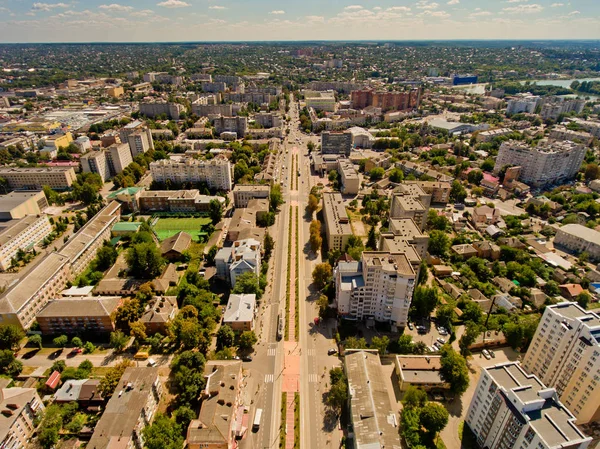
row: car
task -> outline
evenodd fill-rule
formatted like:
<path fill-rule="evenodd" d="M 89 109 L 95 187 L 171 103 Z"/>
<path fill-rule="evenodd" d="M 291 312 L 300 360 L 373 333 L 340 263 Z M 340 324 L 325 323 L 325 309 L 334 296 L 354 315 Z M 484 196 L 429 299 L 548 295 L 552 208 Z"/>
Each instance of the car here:
<path fill-rule="evenodd" d="M 486 349 L 485 348 L 482 352 L 483 356 L 488 360 L 490 360 L 491 359 L 490 352 Z"/>
<path fill-rule="evenodd" d="M 329 355 L 333 355 L 337 354 L 338 351 L 334 348 L 330 348 L 327 353 Z"/>
<path fill-rule="evenodd" d="M 439 327 L 438 330 L 439 334 L 443 336 L 444 336 L 448 335 L 448 331 L 443 327 Z"/>
<path fill-rule="evenodd" d="M 492 351 L 488 351 L 491 357 L 494 358 L 496 357 L 494 352 Z"/>
<path fill-rule="evenodd" d="M 437 350 L 434 346 L 430 346 L 427 348 L 429 351 L 430 352 L 437 352 Z"/>
<path fill-rule="evenodd" d="M 242 361 L 245 362 L 252 362 L 253 359 L 252 356 L 248 356 L 250 355 L 242 357 Z"/>
<path fill-rule="evenodd" d="M 71 355 L 81 354 L 83 351 L 82 349 L 77 347 L 78 348 L 73 348 L 71 351 Z"/>
<path fill-rule="evenodd" d="M 153 367 L 157 366 L 157 363 L 153 358 L 149 358 L 147 362 L 147 364 L 149 367 Z"/>
<path fill-rule="evenodd" d="M 408 328 L 411 330 L 415 329 L 414 328 L 413 324 L 409 322 L 408 324 Z"/>
<path fill-rule="evenodd" d="M 436 341 L 443 345 L 446 342 L 445 339 L 440 337 L 441 338 L 437 338 Z"/>
<path fill-rule="evenodd" d="M 435 349 L 438 350 L 442 347 L 441 346 L 437 341 L 433 343 L 433 347 L 437 348 Z"/>

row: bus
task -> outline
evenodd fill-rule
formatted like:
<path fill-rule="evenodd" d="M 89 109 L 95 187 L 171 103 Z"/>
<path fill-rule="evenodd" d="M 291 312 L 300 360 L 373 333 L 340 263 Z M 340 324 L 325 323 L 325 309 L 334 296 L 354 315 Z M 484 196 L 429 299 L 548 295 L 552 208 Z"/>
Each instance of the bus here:
<path fill-rule="evenodd" d="M 257 408 L 255 414 L 252 429 L 255 433 L 256 432 L 259 430 L 262 416 L 263 409 Z"/>
<path fill-rule="evenodd" d="M 283 325 L 284 325 L 281 313 L 278 316 L 277 323 L 277 327 L 276 336 L 277 340 L 281 340 L 281 339 L 283 336 Z"/>

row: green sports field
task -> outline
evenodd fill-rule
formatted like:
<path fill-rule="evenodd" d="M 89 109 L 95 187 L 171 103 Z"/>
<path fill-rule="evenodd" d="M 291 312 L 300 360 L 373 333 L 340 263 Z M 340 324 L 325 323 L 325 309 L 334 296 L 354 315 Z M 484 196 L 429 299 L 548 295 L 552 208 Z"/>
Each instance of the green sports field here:
<path fill-rule="evenodd" d="M 211 223 L 211 219 L 206 217 L 192 218 L 161 218 L 152 218 L 152 226 L 158 237 L 161 241 L 170 237 L 181 231 L 186 232 L 191 235 L 194 240 L 197 240 L 203 226 L 207 224 Z"/>

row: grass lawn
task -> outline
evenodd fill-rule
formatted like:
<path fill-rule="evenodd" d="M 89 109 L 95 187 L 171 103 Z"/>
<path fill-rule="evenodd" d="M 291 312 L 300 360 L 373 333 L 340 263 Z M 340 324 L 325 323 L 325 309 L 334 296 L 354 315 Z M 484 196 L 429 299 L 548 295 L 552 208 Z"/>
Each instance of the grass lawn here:
<path fill-rule="evenodd" d="M 161 241 L 166 239 L 182 231 L 189 233 L 196 242 L 198 240 L 198 236 L 201 231 L 202 226 L 209 224 L 212 222 L 210 218 L 206 217 L 188 218 L 172 218 L 168 217 L 166 218 L 160 217 L 152 227 Z"/>

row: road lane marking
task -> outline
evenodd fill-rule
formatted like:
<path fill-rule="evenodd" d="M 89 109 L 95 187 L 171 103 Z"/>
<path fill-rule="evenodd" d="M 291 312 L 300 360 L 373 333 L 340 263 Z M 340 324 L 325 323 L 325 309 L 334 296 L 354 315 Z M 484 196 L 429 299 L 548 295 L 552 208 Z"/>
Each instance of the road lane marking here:
<path fill-rule="evenodd" d="M 266 374 L 265 377 L 265 383 L 273 383 L 274 379 L 274 374 Z"/>
<path fill-rule="evenodd" d="M 313 348 L 308 349 L 308 353 L 307 351 L 308 356 L 314 356 L 315 354 L 315 349 Z"/>
<path fill-rule="evenodd" d="M 275 356 L 276 354 L 276 348 L 269 348 L 268 351 L 268 356 Z"/>
<path fill-rule="evenodd" d="M 309 382 L 312 383 L 316 383 L 318 382 L 318 378 L 317 374 L 309 374 Z"/>

